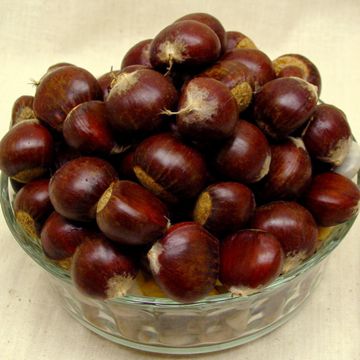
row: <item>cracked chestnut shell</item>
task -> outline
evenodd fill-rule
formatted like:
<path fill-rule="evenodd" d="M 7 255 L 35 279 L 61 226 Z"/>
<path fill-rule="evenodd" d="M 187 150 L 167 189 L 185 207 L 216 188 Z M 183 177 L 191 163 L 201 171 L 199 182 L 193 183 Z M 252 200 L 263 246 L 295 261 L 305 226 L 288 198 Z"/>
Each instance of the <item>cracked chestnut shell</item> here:
<path fill-rule="evenodd" d="M 258 126 L 269 136 L 276 139 L 283 139 L 292 133 L 306 123 L 315 109 L 318 99 L 316 87 L 302 79 L 294 77 L 285 77 L 270 81 L 263 86 L 254 96 L 254 118 Z"/>
<path fill-rule="evenodd" d="M 96 220 L 101 231 L 110 239 L 124 245 L 141 245 L 153 242 L 163 235 L 168 224 L 168 212 L 166 206 L 156 197 L 149 191 L 138 184 L 130 181 L 119 180 L 112 183 L 99 200 L 97 207 Z"/>
<path fill-rule="evenodd" d="M 49 131 L 36 119 L 32 119 L 17 124 L 10 129 L 0 141 L 0 169 L 8 176 L 20 183 L 27 183 L 34 179 L 44 176 L 48 171 L 53 158 L 53 138 Z"/>
<path fill-rule="evenodd" d="M 131 287 L 138 271 L 137 266 L 131 257 L 122 253 L 103 236 L 99 236 L 85 241 L 79 245 L 73 257 L 71 269 L 71 277 L 77 289 L 83 294 L 94 298 L 103 299 L 110 299 L 126 295 L 127 292 Z"/>
<path fill-rule="evenodd" d="M 313 215 L 319 225 L 327 227 L 343 223 L 350 219 L 357 214 L 359 209 L 360 193 L 358 185 L 353 182 L 349 179 L 339 174 L 330 172 L 326 172 L 318 175 L 314 178 L 308 191 L 304 197 L 304 203 L 307 208 Z"/>
<path fill-rule="evenodd" d="M 50 199 L 56 211 L 66 218 L 77 221 L 90 221 L 95 218 L 97 202 L 111 183 L 117 179 L 117 174 L 113 167 L 106 161 L 95 157 L 79 157 L 65 163 L 62 167 L 57 170 L 50 180 L 49 189 Z"/>
<path fill-rule="evenodd" d="M 284 268 L 285 272 L 290 270 L 299 264 L 315 252 L 318 233 L 317 225 L 313 217 L 309 211 L 298 203 L 291 201 L 275 201 L 261 206 L 257 208 L 250 222 L 250 227 L 254 229 L 259 229 L 271 233 L 280 241 L 286 257 Z"/>
<path fill-rule="evenodd" d="M 252 230 L 242 230 L 228 237 L 221 243 L 220 250 L 220 266 L 219 279 L 229 290 L 232 294 L 245 296 L 257 291 L 270 283 L 280 275 L 284 260 L 284 253 L 280 243 L 275 236 L 268 232 L 250 229 Z"/>
<path fill-rule="evenodd" d="M 166 202 L 170 203 L 174 203 L 194 197 L 205 187 L 208 173 L 205 162 L 201 154 L 191 147 L 186 145 L 170 134 L 164 133 L 149 137 L 137 146 L 135 152 L 133 159 L 133 169 L 138 179 L 143 185 L 157 196 Z"/>
<path fill-rule="evenodd" d="M 219 262 L 219 241 L 198 224 L 190 222 L 186 222 L 177 224 L 169 228 L 164 237 L 153 245 L 148 254 L 151 270 L 155 280 L 164 292 L 172 299 L 182 302 L 192 302 L 200 299 L 207 295 L 213 289 L 218 276 Z"/>

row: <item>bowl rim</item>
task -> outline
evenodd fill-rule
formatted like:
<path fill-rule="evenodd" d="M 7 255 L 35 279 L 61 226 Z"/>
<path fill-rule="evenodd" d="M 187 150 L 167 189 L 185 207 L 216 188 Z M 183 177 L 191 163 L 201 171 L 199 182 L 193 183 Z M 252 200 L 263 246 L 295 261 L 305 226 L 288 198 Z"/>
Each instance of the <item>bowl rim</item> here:
<path fill-rule="evenodd" d="M 181 303 L 168 298 L 162 298 L 137 295 L 128 295 L 108 300 L 93 300 L 100 301 L 104 301 L 111 304 L 146 305 L 151 307 L 158 306 L 174 308 L 175 307 L 203 307 L 204 305 L 234 302 L 246 302 L 254 300 L 266 293 L 276 290 L 297 277 L 306 272 L 325 259 L 340 243 L 349 231 L 357 218 L 357 214 L 346 222 L 335 226 L 323 245 L 309 258 L 300 265 L 286 273 L 281 275 L 270 284 L 246 296 L 236 296 L 228 292 L 223 294 L 215 295 L 211 295 L 197 301 L 189 303 Z M 0 200 L 1 206 L 5 220 L 14 238 L 25 252 L 38 264 L 45 270 L 53 276 L 62 280 L 69 284 L 73 285 L 70 275 L 70 272 L 58 266 L 44 255 L 39 241 L 36 243 L 22 228 L 16 221 L 12 206 L 13 202 L 9 193 L 9 177 L 1 171 L 0 186 L 1 195 Z M 357 176 L 357 184 L 360 185 L 360 171 Z"/>

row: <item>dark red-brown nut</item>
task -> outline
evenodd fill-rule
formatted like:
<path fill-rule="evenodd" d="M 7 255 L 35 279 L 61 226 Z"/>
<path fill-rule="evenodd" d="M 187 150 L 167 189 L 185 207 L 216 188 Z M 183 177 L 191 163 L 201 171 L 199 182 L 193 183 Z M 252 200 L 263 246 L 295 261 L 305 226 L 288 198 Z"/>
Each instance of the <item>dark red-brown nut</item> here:
<path fill-rule="evenodd" d="M 109 117 L 110 124 L 116 131 L 129 133 L 140 132 L 147 132 L 160 127 L 165 116 L 161 113 L 166 109 L 173 109 L 177 101 L 177 91 L 170 81 L 158 72 L 150 69 L 140 69 L 130 73 L 122 71 L 114 82 L 111 90 L 105 102 Z"/>
<path fill-rule="evenodd" d="M 231 50 L 225 54 L 222 58 L 222 60 L 234 60 L 239 62 L 247 66 L 253 75 L 255 90 L 259 89 L 262 86 L 266 83 L 276 78 L 275 72 L 273 68 L 272 63 L 270 59 L 266 54 L 261 51 L 257 49 L 241 48 Z"/>
<path fill-rule="evenodd" d="M 131 65 L 143 65 L 147 67 L 151 67 L 150 60 L 150 47 L 152 40 L 153 39 L 147 39 L 141 41 L 137 43 L 128 50 L 123 59 L 121 65 L 121 69 Z"/>
<path fill-rule="evenodd" d="M 43 251 L 48 258 L 58 261 L 60 265 L 68 269 L 71 264 L 71 259 L 77 248 L 81 243 L 96 236 L 94 229 L 88 226 L 86 227 L 82 224 L 71 221 L 61 216 L 61 215 L 54 211 L 47 219 L 41 230 L 41 243 Z"/>
<path fill-rule="evenodd" d="M 96 221 L 101 231 L 110 239 L 124 245 L 141 245 L 153 242 L 162 236 L 166 229 L 169 215 L 166 206 L 155 196 L 149 191 L 138 184 L 130 181 L 123 180 L 119 180 L 112 183 L 99 200 L 97 207 Z"/>
<path fill-rule="evenodd" d="M 133 160 L 134 171 L 139 181 L 157 196 L 167 202 L 175 203 L 181 200 L 191 198 L 195 196 L 204 188 L 207 177 L 207 171 L 205 163 L 201 155 L 194 149 L 184 144 L 170 134 L 160 134 L 149 137 L 137 146 Z"/>
<path fill-rule="evenodd" d="M 233 49 L 238 48 L 242 48 L 257 49 L 257 48 L 253 41 L 247 36 L 237 31 L 228 31 L 226 32 L 227 42 L 227 46 L 226 50 L 227 52 Z"/>
<path fill-rule="evenodd" d="M 47 173 L 51 164 L 53 157 L 53 139 L 49 131 L 37 120 L 33 119 L 18 123 L 10 129 L 0 142 L 0 169 L 8 176 L 21 183 L 27 183 L 34 179 L 41 177 Z"/>
<path fill-rule="evenodd" d="M 284 138 L 292 133 L 303 125 L 309 119 L 317 104 L 318 98 L 315 86 L 302 79 L 293 77 L 286 77 L 273 80 L 265 84 L 254 96 L 254 118 L 260 128 L 273 138 L 278 139 Z"/>
<path fill-rule="evenodd" d="M 316 176 L 313 180 L 308 192 L 305 194 L 304 203 L 307 208 L 313 215 L 317 222 L 321 226 L 333 226 L 347 221 L 357 214 L 359 209 L 360 193 L 358 186 L 349 179 L 339 174 L 328 172 Z"/>
<path fill-rule="evenodd" d="M 302 137 L 309 154 L 315 159 L 338 166 L 343 162 L 349 151 L 351 146 L 352 140 L 351 130 L 344 113 L 335 106 L 326 104 L 321 104 L 316 106 Z"/>
<path fill-rule="evenodd" d="M 33 109 L 33 105 L 34 97 L 32 96 L 24 95 L 22 96 L 21 96 L 14 102 L 12 110 L 11 122 L 11 126 L 12 126 L 24 120 L 32 119 L 36 118 Z"/>
<path fill-rule="evenodd" d="M 258 230 L 242 230 L 224 239 L 220 246 L 220 264 L 219 279 L 229 290 L 232 294 L 245 296 L 258 291 L 278 277 L 282 269 L 284 260 L 284 254 L 280 242 L 271 233 Z"/>
<path fill-rule="evenodd" d="M 75 66 L 62 66 L 46 73 L 37 86 L 33 106 L 36 117 L 47 123 L 56 130 L 61 131 L 63 122 L 69 111 L 79 104 L 91 100 L 101 100 L 102 94 L 100 87 L 95 77 L 86 70 Z"/>
<path fill-rule="evenodd" d="M 68 219 L 78 221 L 88 221 L 95 219 L 97 202 L 104 192 L 117 177 L 116 172 L 110 164 L 104 160 L 93 157 L 79 157 L 64 164 L 60 169 L 55 172 L 50 181 L 49 187 L 50 199 L 56 211 Z"/>
<path fill-rule="evenodd" d="M 103 236 L 99 235 L 97 238 L 93 238 L 85 241 L 79 245 L 73 257 L 71 269 L 71 277 L 77 289 L 82 293 L 93 298 L 108 299 L 124 296 L 132 286 L 138 270 L 134 261 L 128 256 L 122 253 Z"/>
<path fill-rule="evenodd" d="M 309 211 L 302 206 L 295 202 L 281 201 L 275 201 L 259 207 L 255 210 L 255 213 L 250 223 L 251 228 L 263 230 L 273 234 L 280 242 L 284 251 L 286 258 L 283 271 L 286 272 L 294 268 L 307 258 L 313 254 L 316 248 L 316 242 L 318 233 L 318 229 L 315 220 Z"/>
<path fill-rule="evenodd" d="M 216 166 L 219 172 L 227 178 L 246 183 L 251 183 L 259 181 L 268 173 L 271 159 L 270 146 L 264 134 L 254 125 L 244 120 L 240 120 L 235 127 L 235 133 L 231 139 L 226 142 L 216 157 Z"/>
<path fill-rule="evenodd" d="M 192 13 L 184 16 L 178 19 L 176 22 L 186 20 L 194 20 L 204 24 L 211 28 L 216 34 L 220 40 L 222 52 L 225 52 L 227 45 L 227 41 L 225 29 L 218 19 L 211 15 L 206 13 Z"/>
<path fill-rule="evenodd" d="M 249 69 L 244 65 L 236 61 L 228 60 L 230 61 L 220 61 L 215 64 L 201 73 L 200 73 L 199 77 L 207 77 L 215 79 L 221 82 L 230 90 L 232 94 L 235 98 L 238 105 L 239 112 L 244 111 L 249 105 L 252 99 L 253 89 L 254 85 L 253 82 L 253 78 Z"/>
<path fill-rule="evenodd" d="M 54 149 L 54 157 L 51 170 L 52 174 L 66 163 L 72 160 L 81 156 L 83 155 L 77 150 L 67 145 L 68 144 L 64 141 L 57 141 L 59 142 L 55 142 Z"/>
<path fill-rule="evenodd" d="M 150 62 L 153 67 L 162 71 L 166 70 L 170 71 L 174 65 L 181 67 L 187 67 L 207 65 L 215 61 L 219 58 L 221 50 L 221 44 L 219 38 L 216 34 L 209 26 L 194 20 L 183 20 L 174 23 L 162 30 L 153 40 L 150 47 Z"/>
<path fill-rule="evenodd" d="M 115 166 L 116 169 L 119 173 L 120 178 L 130 180 L 137 181 L 137 178 L 133 169 L 133 159 L 135 152 L 136 148 L 132 148 L 120 155 L 120 157 Z"/>
<path fill-rule="evenodd" d="M 50 201 L 48 188 L 49 183 L 49 179 L 37 179 L 39 180 L 34 180 L 28 183 L 19 190 L 15 197 L 13 208 L 14 208 L 14 213 L 17 221 L 21 226 L 31 237 L 35 238 L 39 236 L 40 230 L 43 223 L 53 210 L 52 205 Z"/>
<path fill-rule="evenodd" d="M 191 80 L 182 91 L 179 101 L 176 123 L 178 132 L 183 136 L 196 142 L 205 143 L 210 143 L 213 141 L 219 141 L 232 135 L 238 118 L 238 109 L 236 101 L 229 89 L 219 81 L 211 78 L 199 77 Z"/>
<path fill-rule="evenodd" d="M 294 76 L 299 77 L 311 83 L 317 87 L 318 96 L 320 95 L 321 89 L 321 77 L 319 71 L 315 65 L 309 59 L 302 55 L 298 54 L 285 54 L 273 60 L 273 67 L 278 77 Z"/>
<path fill-rule="evenodd" d="M 245 226 L 255 210 L 255 200 L 253 192 L 246 186 L 242 184 L 234 182 L 223 182 L 213 184 L 206 188 L 199 196 L 196 203 L 194 211 L 194 220 L 212 233 L 218 236 L 223 236 L 237 231 L 241 229 Z"/>
<path fill-rule="evenodd" d="M 63 133 L 65 140 L 69 146 L 83 153 L 114 154 L 121 152 L 121 148 L 115 141 L 112 129 L 110 127 L 108 120 L 105 103 L 100 101 L 90 101 L 78 105 L 69 112 L 63 124 Z"/>
<path fill-rule="evenodd" d="M 48 67 L 47 72 L 48 73 L 59 68 L 64 67 L 71 66 L 76 67 L 76 65 L 66 62 L 58 62 L 60 63 L 56 63 Z"/>
<path fill-rule="evenodd" d="M 177 224 L 170 228 L 163 238 L 154 244 L 148 253 L 149 264 L 155 280 L 165 293 L 172 299 L 182 302 L 191 302 L 196 301 L 206 296 L 213 289 L 218 276 L 219 262 L 219 241 L 198 224 L 189 222 Z"/>
<path fill-rule="evenodd" d="M 263 201 L 286 199 L 290 200 L 298 198 L 306 189 L 309 185 L 311 181 L 312 171 L 312 165 L 310 157 L 301 139 L 291 137 L 282 143 L 271 146 L 271 160 L 269 172 L 259 185 L 257 193 Z"/>

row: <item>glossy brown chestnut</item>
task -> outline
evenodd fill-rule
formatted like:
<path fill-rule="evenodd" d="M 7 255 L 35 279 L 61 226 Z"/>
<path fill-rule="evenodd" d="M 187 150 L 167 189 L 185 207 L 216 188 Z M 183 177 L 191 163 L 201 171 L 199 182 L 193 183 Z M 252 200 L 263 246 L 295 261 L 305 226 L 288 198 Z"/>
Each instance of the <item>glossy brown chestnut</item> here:
<path fill-rule="evenodd" d="M 8 176 L 21 183 L 27 183 L 34 179 L 41 177 L 47 173 L 52 161 L 53 155 L 53 139 L 49 131 L 37 120 L 33 119 L 18 123 L 10 129 L 0 142 L 0 169 Z"/>
<path fill-rule="evenodd" d="M 60 63 L 56 63 L 52 65 L 47 69 L 47 73 L 62 67 L 71 66 L 76 67 L 76 65 L 66 62 L 58 62 Z"/>
<path fill-rule="evenodd" d="M 101 159 L 93 157 L 79 157 L 66 163 L 59 169 L 55 172 L 50 181 L 49 187 L 50 199 L 56 211 L 68 219 L 78 221 L 88 221 L 95 219 L 97 202 L 104 192 L 117 177 L 116 171 L 109 163 Z"/>
<path fill-rule="evenodd" d="M 121 152 L 121 148 L 116 142 L 109 124 L 105 103 L 100 101 L 90 101 L 78 105 L 69 112 L 63 124 L 63 135 L 68 145 L 77 150 L 85 154 L 97 153 L 100 154 L 115 154 Z"/>
<path fill-rule="evenodd" d="M 24 95 L 22 96 L 21 96 L 14 102 L 12 110 L 11 122 L 11 126 L 12 126 L 24 120 L 32 119 L 36 118 L 33 110 L 33 106 L 34 96 Z"/>
<path fill-rule="evenodd" d="M 239 48 L 228 51 L 222 58 L 222 60 L 234 60 L 239 62 L 247 66 L 253 75 L 255 90 L 259 89 L 262 86 L 266 83 L 276 78 L 275 72 L 273 68 L 272 63 L 270 59 L 266 54 L 261 51 L 257 49 L 243 48 Z"/>
<path fill-rule="evenodd" d="M 74 66 L 61 66 L 47 73 L 41 80 L 36 90 L 33 107 L 36 117 L 47 123 L 56 130 L 61 131 L 63 122 L 69 111 L 79 104 L 91 100 L 101 100 L 102 94 L 100 87 L 94 76 L 84 69 Z"/>
<path fill-rule="evenodd" d="M 309 211 L 302 206 L 295 202 L 283 201 L 275 201 L 259 207 L 255 210 L 255 213 L 250 223 L 251 228 L 263 230 L 273 234 L 280 242 L 284 251 L 286 258 L 283 271 L 287 272 L 298 265 L 307 258 L 313 254 L 316 248 L 316 242 L 318 234 L 318 229 L 315 220 Z"/>
<path fill-rule="evenodd" d="M 149 191 L 138 184 L 130 181 L 123 180 L 119 180 L 112 183 L 99 200 L 97 207 L 96 221 L 101 231 L 110 239 L 124 245 L 141 245 L 153 242 L 162 236 L 166 229 L 169 215 L 166 206 L 156 197 Z"/>
<path fill-rule="evenodd" d="M 317 88 L 318 95 L 320 95 L 321 89 L 321 77 L 319 71 L 313 62 L 304 56 L 299 54 L 285 54 L 273 60 L 273 67 L 276 73 L 277 77 L 295 76 L 303 79 L 316 86 Z"/>
<path fill-rule="evenodd" d="M 121 65 L 121 69 L 131 65 L 143 65 L 147 67 L 151 67 L 150 60 L 150 47 L 152 40 L 153 39 L 147 39 L 141 41 L 137 43 L 128 50 L 123 59 Z"/>
<path fill-rule="evenodd" d="M 47 219 L 41 230 L 41 243 L 43 251 L 48 258 L 59 261 L 68 268 L 71 263 L 70 257 L 71 258 L 80 244 L 86 240 L 97 236 L 94 227 L 86 227 L 82 224 L 71 221 L 61 216 L 61 215 L 54 211 Z"/>
<path fill-rule="evenodd" d="M 211 78 L 199 77 L 191 80 L 182 91 L 180 96 L 176 121 L 177 129 L 181 135 L 196 142 L 207 143 L 224 139 L 232 135 L 235 126 L 238 118 L 238 109 L 236 101 L 229 89 L 221 82 Z"/>
<path fill-rule="evenodd" d="M 207 171 L 205 163 L 201 155 L 194 149 L 184 144 L 172 135 L 165 133 L 149 137 L 137 146 L 133 160 L 134 171 L 139 181 L 152 192 L 166 202 L 175 203 L 181 200 L 191 198 L 195 196 L 204 188 L 207 177 Z"/>
<path fill-rule="evenodd" d="M 209 64 L 215 61 L 219 58 L 221 50 L 221 44 L 219 38 L 216 34 L 209 26 L 194 20 L 182 20 L 174 23 L 168 26 L 159 33 L 153 40 L 150 47 L 150 62 L 153 67 L 162 71 L 167 70 L 168 72 L 172 70 L 173 64 L 179 67 L 200 66 Z"/>
<path fill-rule="evenodd" d="M 15 197 L 13 208 L 16 220 L 20 225 L 31 237 L 36 238 L 39 236 L 42 224 L 53 210 L 50 200 L 48 187 L 49 183 L 49 179 L 37 179 L 39 180 L 34 180 L 28 183 L 19 190 Z"/>
<path fill-rule="evenodd" d="M 316 87 L 302 79 L 294 77 L 286 77 L 273 80 L 267 83 L 255 94 L 254 101 L 254 118 L 260 128 L 273 138 L 278 139 L 284 138 L 292 133 L 306 123 L 316 106 L 318 99 Z"/>
<path fill-rule="evenodd" d="M 216 34 L 220 40 L 222 52 L 225 52 L 227 45 L 227 39 L 225 30 L 223 26 L 219 20 L 213 16 L 207 13 L 203 13 L 199 12 L 198 13 L 194 13 L 188 14 L 180 18 L 176 21 L 190 20 L 194 20 L 204 24 L 211 28 Z"/>
<path fill-rule="evenodd" d="M 285 141 L 271 146 L 271 160 L 269 172 L 260 183 L 256 193 L 262 201 L 276 200 L 285 199 L 290 200 L 298 198 L 306 189 L 310 185 L 312 174 L 312 165 L 310 157 L 301 138 L 294 138 L 290 137 Z"/>
<path fill-rule="evenodd" d="M 252 76 L 249 69 L 244 65 L 236 61 L 228 60 L 230 61 L 220 61 L 215 64 L 201 73 L 200 73 L 199 77 L 209 77 L 217 80 L 221 82 L 230 90 L 232 94 L 235 98 L 238 105 L 239 112 L 244 111 L 249 105 L 251 103 L 254 85 Z"/>
<path fill-rule="evenodd" d="M 66 142 L 62 140 L 59 141 L 55 142 L 54 149 L 54 157 L 52 166 L 51 170 L 51 174 L 52 174 L 66 163 L 83 155 L 77 150 L 69 146 L 68 146 Z"/>
<path fill-rule="evenodd" d="M 246 186 L 242 184 L 234 182 L 222 182 L 213 184 L 206 188 L 199 196 L 196 203 L 194 211 L 194 221 L 205 227 L 210 232 L 218 236 L 223 236 L 237 231 L 241 229 L 245 226 L 255 210 L 255 200 L 253 192 Z"/>
<path fill-rule="evenodd" d="M 131 148 L 122 154 L 120 158 L 117 162 L 117 166 L 115 166 L 116 170 L 118 171 L 121 178 L 124 179 L 130 180 L 137 181 L 137 178 L 133 169 L 133 159 L 135 152 L 135 148 Z"/>
<path fill-rule="evenodd" d="M 105 101 L 106 106 L 109 116 L 110 125 L 119 132 L 133 133 L 136 132 L 147 132 L 160 127 L 164 117 L 161 112 L 165 109 L 173 109 L 177 101 L 177 91 L 170 81 L 158 72 L 150 69 L 143 69 L 128 73 L 122 71 L 115 81 L 109 94 Z"/>
<path fill-rule="evenodd" d="M 259 181 L 268 173 L 271 159 L 270 146 L 264 134 L 254 125 L 244 120 L 240 120 L 236 125 L 233 137 L 227 141 L 221 149 L 216 157 L 216 166 L 219 172 L 225 176 L 226 178 L 246 183 L 251 183 Z"/>
<path fill-rule="evenodd" d="M 94 298 L 105 299 L 109 299 L 124 296 L 131 287 L 138 271 L 136 264 L 130 257 L 118 251 L 115 246 L 110 243 L 105 237 L 100 235 L 99 237 L 88 240 L 79 245 L 73 257 L 71 269 L 71 277 L 77 289 L 83 294 Z"/>
<path fill-rule="evenodd" d="M 188 222 L 177 224 L 170 228 L 163 238 L 154 244 L 148 253 L 149 264 L 155 280 L 163 291 L 171 298 L 180 302 L 192 302 L 200 299 L 204 297 L 213 289 L 218 276 L 219 262 L 219 241 L 199 225 L 195 223 Z"/>
<path fill-rule="evenodd" d="M 242 230 L 224 239 L 220 246 L 220 264 L 219 279 L 229 290 L 232 294 L 245 296 L 255 292 L 269 284 L 278 277 L 282 269 L 284 260 L 284 253 L 280 243 L 275 236 L 268 232 L 257 230 Z"/>
<path fill-rule="evenodd" d="M 316 159 L 333 165 L 338 166 L 343 162 L 349 152 L 352 141 L 351 129 L 347 121 L 346 116 L 340 109 L 332 105 L 325 104 L 321 104 L 316 106 L 314 111 L 310 118 L 309 124 L 306 128 L 302 137 L 306 147 L 311 156 Z"/>
<path fill-rule="evenodd" d="M 227 45 L 226 50 L 227 52 L 233 49 L 238 48 L 244 48 L 255 49 L 257 48 L 253 41 L 247 36 L 240 32 L 236 31 L 227 31 L 226 33 L 227 41 Z"/>
<path fill-rule="evenodd" d="M 307 208 L 313 215 L 317 222 L 321 226 L 333 226 L 347 221 L 357 214 L 359 209 L 360 193 L 358 186 L 349 179 L 339 174 L 329 172 L 320 174 L 314 178 L 310 187 L 304 198 L 304 203 Z"/>

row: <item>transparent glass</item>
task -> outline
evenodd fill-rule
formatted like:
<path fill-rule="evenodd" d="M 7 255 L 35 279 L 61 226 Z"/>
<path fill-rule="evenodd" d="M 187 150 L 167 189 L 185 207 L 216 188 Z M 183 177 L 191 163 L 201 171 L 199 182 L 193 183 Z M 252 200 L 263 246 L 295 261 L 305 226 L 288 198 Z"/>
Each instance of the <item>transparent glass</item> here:
<path fill-rule="evenodd" d="M 190 354 L 211 352 L 229 348 L 248 342 L 268 333 L 288 321 L 310 295 L 319 281 L 329 255 L 343 239 L 353 224 L 354 218 L 343 224 L 335 227 L 320 249 L 312 257 L 295 269 L 280 277 L 270 285 L 258 292 L 245 297 L 235 297 L 230 294 L 215 295 L 190 304 L 182 304 L 168 299 L 137 296 L 127 296 L 108 301 L 101 301 L 88 298 L 79 293 L 72 284 L 69 274 L 50 261 L 44 256 L 40 244 L 26 234 L 15 220 L 12 205 L 12 191 L 8 185 L 8 178 L 2 173 L 1 178 L 1 206 L 8 225 L 14 237 L 27 254 L 43 268 L 47 271 L 56 294 L 62 301 L 65 308 L 75 319 L 94 332 L 111 341 L 133 348 L 146 351 L 173 354 Z"/>

